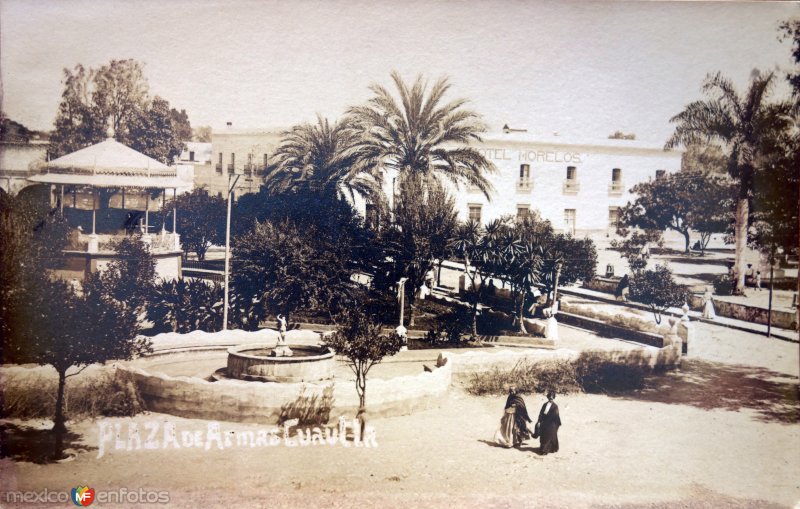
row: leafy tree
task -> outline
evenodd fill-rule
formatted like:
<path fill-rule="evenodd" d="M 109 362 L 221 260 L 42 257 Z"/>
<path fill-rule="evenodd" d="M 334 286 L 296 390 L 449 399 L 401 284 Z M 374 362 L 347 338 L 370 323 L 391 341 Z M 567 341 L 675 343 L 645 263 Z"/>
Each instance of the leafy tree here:
<path fill-rule="evenodd" d="M 210 126 L 199 126 L 191 131 L 193 132 L 192 141 L 196 142 L 211 143 L 212 130 Z"/>
<path fill-rule="evenodd" d="M 541 282 L 548 296 L 552 290 L 554 299 L 557 286 L 573 284 L 578 281 L 590 280 L 595 276 L 597 264 L 597 252 L 594 243 L 589 239 L 577 239 L 569 234 L 557 234 L 549 221 L 543 219 L 537 214 L 532 214 L 519 223 L 520 236 L 523 242 L 537 246 L 542 255 Z M 548 305 L 553 303 L 548 298 Z"/>
<path fill-rule="evenodd" d="M 487 288 L 487 282 L 494 276 L 501 277 L 503 269 L 502 262 L 502 252 L 499 248 L 503 243 L 509 241 L 506 235 L 508 218 L 500 218 L 492 221 L 484 227 L 473 221 L 463 223 L 457 228 L 453 241 L 454 250 L 463 259 L 465 268 L 465 276 L 468 282 L 465 292 L 465 299 L 471 305 L 472 325 L 472 338 L 477 337 L 477 323 L 478 305 Z"/>
<path fill-rule="evenodd" d="M 128 124 L 128 135 L 124 143 L 132 148 L 141 152 L 165 164 L 169 164 L 182 152 L 184 145 L 175 129 L 168 102 L 156 95 Z"/>
<path fill-rule="evenodd" d="M 282 314 L 288 317 L 298 310 L 303 309 L 336 313 L 338 306 L 345 306 L 353 286 L 347 260 L 337 256 L 336 251 L 327 249 L 328 243 L 320 241 L 320 236 L 315 228 L 300 229 L 288 221 L 273 223 L 266 221 L 256 224 L 250 232 L 236 238 L 234 244 L 235 257 L 233 263 L 233 285 L 236 294 L 242 298 L 261 303 L 262 309 L 272 314 Z"/>
<path fill-rule="evenodd" d="M 356 388 L 359 399 L 360 411 L 365 410 L 366 385 L 368 373 L 374 365 L 380 363 L 384 357 L 396 354 L 403 345 L 403 339 L 394 332 L 387 334 L 381 334 L 381 324 L 373 321 L 359 309 L 355 308 L 345 311 L 339 318 L 339 324 L 334 334 L 325 337 L 322 341 L 339 355 L 348 359 L 348 365 L 356 376 Z"/>
<path fill-rule="evenodd" d="M 332 195 L 321 195 L 302 190 L 296 193 L 272 194 L 263 186 L 258 193 L 244 195 L 236 202 L 231 221 L 232 235 L 237 236 L 244 234 L 251 230 L 256 222 L 268 221 L 274 224 L 289 222 L 302 230 L 313 229 L 316 235 L 315 242 L 326 250 L 333 253 L 353 269 L 364 268 L 371 268 L 373 263 L 379 256 L 372 241 L 374 233 L 364 227 L 363 220 L 351 204 Z"/>
<path fill-rule="evenodd" d="M 181 151 L 180 140 L 176 138 L 168 102 L 158 97 L 151 100 L 148 94 L 148 84 L 144 74 L 142 64 L 133 59 L 115 60 L 97 69 L 87 68 L 79 64 L 72 70 L 64 69 L 64 90 L 55 121 L 55 129 L 50 139 L 50 150 L 56 157 L 102 141 L 111 129 L 116 140 L 163 162 L 168 162 Z"/>
<path fill-rule="evenodd" d="M 681 167 L 681 172 L 700 173 L 718 175 L 723 175 L 727 174 L 727 157 L 721 148 L 717 145 L 710 143 L 694 143 L 687 146 L 682 158 Z"/>
<path fill-rule="evenodd" d="M 448 251 L 448 245 L 457 225 L 457 215 L 454 201 L 438 181 L 424 187 L 422 176 L 412 176 L 401 183 L 393 219 L 387 214 L 383 216 L 383 225 L 376 240 L 383 252 L 373 272 L 376 276 L 372 284 L 386 290 L 402 277 L 408 278 L 406 285 L 411 291 L 407 292 L 407 299 L 410 306 L 409 325 L 413 326 L 415 322 L 416 289 L 420 288 L 425 281 L 426 275 L 434 266 L 435 260 L 444 258 Z"/>
<path fill-rule="evenodd" d="M 105 299 L 114 301 L 126 310 L 130 310 L 136 317 L 143 316 L 155 285 L 155 261 L 147 245 L 143 242 L 139 233 L 132 236 L 123 238 L 112 243 L 111 248 L 116 254 L 115 258 L 103 269 L 88 276 L 84 282 L 83 287 L 86 292 L 100 295 Z"/>
<path fill-rule="evenodd" d="M 378 201 L 382 193 L 380 186 L 380 175 L 361 164 L 363 158 L 359 146 L 361 139 L 359 131 L 355 129 L 352 122 L 347 121 L 330 124 L 328 120 L 318 116 L 316 125 L 301 124 L 284 133 L 282 141 L 273 158 L 274 163 L 265 177 L 265 187 L 274 194 L 308 191 L 312 194 L 353 198 L 356 193 L 372 202 Z"/>
<path fill-rule="evenodd" d="M 786 77 L 793 89 L 794 109 L 796 114 L 800 109 L 800 18 L 795 18 L 782 23 L 781 28 L 784 37 L 792 42 L 792 57 L 794 61 L 794 68 Z M 800 168 L 800 144 L 795 136 L 793 145 L 794 149 L 794 169 Z M 796 313 L 796 323 L 798 323 L 798 330 L 800 330 L 800 306 L 798 306 Z M 800 240 L 795 246 L 797 255 L 800 255 Z M 797 293 L 800 294 L 800 277 L 797 277 Z M 800 200 L 797 200 L 797 214 L 800 218 Z M 800 229 L 800 221 L 797 221 L 797 228 Z M 793 187 L 797 190 L 797 184 Z"/>
<path fill-rule="evenodd" d="M 209 195 L 208 191 L 203 188 L 194 188 L 192 192 L 178 196 L 176 201 L 177 215 L 177 230 L 181 237 L 181 244 L 186 257 L 190 251 L 195 253 L 200 261 L 204 260 L 208 248 L 213 244 L 221 244 L 225 242 L 226 204 L 223 198 Z"/>
<path fill-rule="evenodd" d="M 522 221 L 507 229 L 503 236 L 502 244 L 499 249 L 500 259 L 500 271 L 510 284 L 512 297 L 515 307 L 515 320 L 521 332 L 525 333 L 524 320 L 525 299 L 533 286 L 540 283 L 543 263 L 542 250 L 535 236 L 527 235 L 526 222 Z"/>
<path fill-rule="evenodd" d="M 361 131 L 362 141 L 360 147 L 362 162 L 370 170 L 391 170 L 397 172 L 401 181 L 409 174 L 432 174 L 450 181 L 457 185 L 465 183 L 479 188 L 486 196 L 490 198 L 491 186 L 484 174 L 495 171 L 494 165 L 469 143 L 481 141 L 480 135 L 487 130 L 477 113 L 464 108 L 467 100 L 459 99 L 443 104 L 444 96 L 451 86 L 446 78 L 438 79 L 429 90 L 421 76 L 409 87 L 395 71 L 391 75 L 396 87 L 400 102 L 384 87 L 374 83 L 370 88 L 374 95 L 366 105 L 349 109 L 349 114 Z"/>
<path fill-rule="evenodd" d="M 735 253 L 736 293 L 743 293 L 745 272 L 744 259 L 749 221 L 749 206 L 754 182 L 760 178 L 769 178 L 761 164 L 764 148 L 763 141 L 774 133 L 785 130 L 790 120 L 788 104 L 782 102 L 768 103 L 770 89 L 774 82 L 774 73 L 764 74 L 754 71 L 746 94 L 739 95 L 731 81 L 724 77 L 720 73 L 706 78 L 702 89 L 709 99 L 692 102 L 681 112 L 670 120 L 676 124 L 676 130 L 665 145 L 666 149 L 697 143 L 714 141 L 722 144 L 728 155 L 728 173 L 737 182 L 735 223 Z"/>
<path fill-rule="evenodd" d="M 15 297 L 17 313 L 10 324 L 9 331 L 3 342 L 3 362 L 30 363 L 53 366 L 58 374 L 58 384 L 53 432 L 55 437 L 54 459 L 63 458 L 63 440 L 66 429 L 66 419 L 64 405 L 64 396 L 67 378 L 77 374 L 88 365 L 113 359 L 129 359 L 134 355 L 149 350 L 149 342 L 137 337 L 138 328 L 136 315 L 119 302 L 92 291 L 84 291 L 82 296 L 63 281 L 49 279 L 46 274 L 31 275 L 36 279 L 36 284 L 29 285 Z M 75 372 L 67 374 L 69 368 L 81 368 Z"/>
<path fill-rule="evenodd" d="M 623 225 L 618 225 L 617 230 L 617 234 L 621 236 L 621 240 L 616 239 L 612 240 L 611 244 L 612 248 L 619 250 L 621 257 L 627 258 L 630 270 L 635 274 L 646 268 L 650 257 L 649 245 L 655 243 L 661 246 L 663 242 L 661 231 L 649 229 L 647 230 L 629 229 Z"/>
<path fill-rule="evenodd" d="M 173 107 L 170 111 L 170 117 L 172 124 L 175 137 L 178 141 L 183 142 L 191 141 L 193 138 L 193 131 L 187 114 L 185 109 L 178 110 Z"/>
<path fill-rule="evenodd" d="M 624 227 L 631 227 L 646 230 L 662 230 L 671 229 L 683 235 L 685 242 L 685 253 L 690 251 L 690 235 L 692 230 L 701 232 L 701 244 L 704 249 L 712 233 L 723 232 L 728 223 L 727 218 L 730 188 L 726 181 L 722 178 L 697 172 L 680 172 L 637 184 L 630 190 L 637 198 L 620 209 L 619 220 Z"/>
<path fill-rule="evenodd" d="M 631 281 L 631 299 L 650 306 L 657 324 L 661 324 L 662 313 L 672 306 L 679 306 L 686 302 L 688 292 L 686 287 L 675 283 L 672 273 L 669 268 L 663 265 L 658 265 L 652 270 L 637 271 Z"/>

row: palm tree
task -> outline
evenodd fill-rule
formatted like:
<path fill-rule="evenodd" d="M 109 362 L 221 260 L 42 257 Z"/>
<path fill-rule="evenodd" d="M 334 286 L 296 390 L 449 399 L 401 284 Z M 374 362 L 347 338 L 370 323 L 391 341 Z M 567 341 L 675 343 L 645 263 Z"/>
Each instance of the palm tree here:
<path fill-rule="evenodd" d="M 363 159 L 359 149 L 361 139 L 359 133 L 349 121 L 335 122 L 332 126 L 326 118 L 318 116 L 316 125 L 305 123 L 294 127 L 283 134 L 283 138 L 275 154 L 274 162 L 268 169 L 264 184 L 271 193 L 292 193 L 307 192 L 329 197 L 334 196 L 340 199 L 353 198 L 357 194 L 370 201 L 378 201 L 382 194 L 380 187 L 380 174 L 372 173 L 360 163 Z"/>
<path fill-rule="evenodd" d="M 784 130 L 790 121 L 788 103 L 768 103 L 768 98 L 774 79 L 774 73 L 763 74 L 754 70 L 747 92 L 740 96 L 730 80 L 719 73 L 706 77 L 702 89 L 709 99 L 696 101 L 687 105 L 684 110 L 670 120 L 676 124 L 675 131 L 665 145 L 665 149 L 702 142 L 719 142 L 729 151 L 727 169 L 738 185 L 735 216 L 735 279 L 734 292 L 741 294 L 744 288 L 744 255 L 746 246 L 752 194 L 754 180 L 758 177 L 765 147 L 765 141 L 773 137 L 775 132 Z"/>
<path fill-rule="evenodd" d="M 496 171 L 494 165 L 474 148 L 469 146 L 469 142 L 481 142 L 480 136 L 486 129 L 478 114 L 463 107 L 467 101 L 462 98 L 443 104 L 443 97 L 450 87 L 449 81 L 445 78 L 440 79 L 429 89 L 420 75 L 410 88 L 395 70 L 391 75 L 396 86 L 400 101 L 381 85 L 373 84 L 369 89 L 375 94 L 366 105 L 349 109 L 350 117 L 362 128 L 364 164 L 371 168 L 396 171 L 401 182 L 407 174 L 422 174 L 429 178 L 434 176 L 446 178 L 457 186 L 464 183 L 479 188 L 488 199 L 493 188 L 483 174 Z"/>

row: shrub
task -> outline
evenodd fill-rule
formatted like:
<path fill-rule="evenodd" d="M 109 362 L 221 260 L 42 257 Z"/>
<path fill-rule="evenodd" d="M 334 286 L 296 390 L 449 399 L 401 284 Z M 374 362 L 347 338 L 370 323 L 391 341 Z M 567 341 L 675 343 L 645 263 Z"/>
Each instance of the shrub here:
<path fill-rule="evenodd" d="M 508 387 L 514 385 L 520 393 L 544 393 L 550 388 L 561 394 L 577 392 L 600 393 L 613 393 L 641 389 L 644 385 L 647 374 L 651 371 L 648 365 L 643 363 L 613 362 L 590 352 L 586 352 L 574 361 L 562 359 L 539 361 L 520 360 L 511 370 L 494 368 L 486 372 L 474 373 L 470 379 L 466 388 L 469 393 L 476 395 L 503 395 L 508 391 Z"/>
<path fill-rule="evenodd" d="M 102 416 L 132 416 L 144 410 L 144 405 L 133 377 L 127 371 L 113 370 L 101 370 L 68 378 L 64 406 L 65 412 L 71 419 L 92 418 Z M 2 406 L 0 413 L 4 418 L 30 419 L 35 418 L 51 418 L 55 412 L 57 378 L 53 375 L 48 375 L 38 370 L 32 374 L 20 367 L 3 374 L 0 395 Z"/>
<path fill-rule="evenodd" d="M 583 353 L 573 364 L 578 379 L 584 392 L 591 393 L 615 393 L 643 389 L 645 378 L 650 369 L 647 365 L 619 363 L 600 358 L 590 353 Z"/>
<path fill-rule="evenodd" d="M 631 282 L 631 299 L 650 306 L 657 324 L 661 324 L 661 315 L 669 306 L 679 306 L 686 302 L 688 290 L 685 286 L 675 283 L 672 273 L 666 265 L 658 265 L 652 270 L 644 270 L 635 274 Z"/>
<path fill-rule="evenodd" d="M 471 314 L 469 309 L 463 306 L 456 306 L 440 316 L 434 328 L 428 331 L 424 341 L 432 344 L 447 343 L 455 344 L 460 342 L 463 334 L 467 333 L 471 327 Z"/>
<path fill-rule="evenodd" d="M 733 283 L 730 277 L 726 274 L 721 274 L 713 278 L 712 282 L 714 289 L 714 293 L 717 295 L 732 295 L 733 291 Z"/>
<path fill-rule="evenodd" d="M 475 395 L 500 395 L 506 393 L 509 385 L 514 385 L 520 393 L 544 392 L 551 388 L 560 393 L 569 393 L 580 391 L 581 387 L 576 375 L 575 368 L 569 360 L 551 360 L 536 362 L 521 360 L 510 370 L 495 368 L 487 372 L 473 374 L 467 385 L 467 391 Z"/>
<path fill-rule="evenodd" d="M 281 408 L 281 412 L 279 418 L 279 424 L 282 425 L 285 421 L 293 419 L 298 419 L 298 426 L 319 426 L 325 424 L 329 421 L 331 411 L 334 401 L 334 384 L 324 387 L 321 398 L 319 394 L 308 395 L 307 390 L 305 386 L 301 389 L 300 393 L 294 401 L 285 403 Z"/>

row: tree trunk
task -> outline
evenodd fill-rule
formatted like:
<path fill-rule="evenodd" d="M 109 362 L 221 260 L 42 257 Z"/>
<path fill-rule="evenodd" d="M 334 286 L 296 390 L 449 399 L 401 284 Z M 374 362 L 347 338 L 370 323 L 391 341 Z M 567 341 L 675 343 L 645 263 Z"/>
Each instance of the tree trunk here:
<path fill-rule="evenodd" d="M 554 280 L 553 293 L 553 305 L 557 301 L 559 280 L 560 278 L 560 274 L 562 267 L 562 263 L 557 263 Z"/>
<path fill-rule="evenodd" d="M 416 289 L 412 289 L 408 299 L 409 305 L 409 315 L 408 326 L 412 328 L 415 324 L 415 307 L 416 293 Z"/>
<path fill-rule="evenodd" d="M 685 241 L 685 253 L 689 253 L 690 251 L 690 237 L 689 230 L 687 229 L 681 232 L 683 234 Z"/>
<path fill-rule="evenodd" d="M 525 305 L 525 294 L 523 291 L 521 296 L 518 310 L 519 330 L 522 334 L 527 334 L 527 331 L 525 327 L 524 320 L 524 314 L 523 316 Z"/>
<path fill-rule="evenodd" d="M 734 270 L 735 278 L 733 292 L 736 296 L 744 294 L 745 282 L 745 251 L 747 244 L 747 232 L 749 209 L 749 205 L 747 197 L 740 196 L 737 201 L 735 215 L 735 259 Z"/>
<path fill-rule="evenodd" d="M 366 392 L 366 373 L 362 372 L 360 376 L 360 385 L 359 402 L 359 406 L 360 410 L 365 410 Z"/>
<path fill-rule="evenodd" d="M 477 338 L 477 313 L 478 301 L 477 294 L 475 300 L 472 306 L 472 338 L 473 340 Z"/>
<path fill-rule="evenodd" d="M 66 369 L 62 370 L 58 369 L 58 385 L 56 407 L 56 411 L 52 430 L 54 434 L 55 444 L 53 454 L 53 459 L 61 459 L 64 457 L 63 452 L 63 446 L 64 436 L 66 431 L 64 411 L 64 397 L 66 377 Z"/>

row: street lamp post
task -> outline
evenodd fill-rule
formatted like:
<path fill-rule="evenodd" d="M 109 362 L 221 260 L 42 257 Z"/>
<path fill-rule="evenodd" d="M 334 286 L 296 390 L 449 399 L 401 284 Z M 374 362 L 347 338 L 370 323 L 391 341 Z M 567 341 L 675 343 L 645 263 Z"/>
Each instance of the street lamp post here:
<path fill-rule="evenodd" d="M 240 175 L 238 174 L 233 175 L 229 174 L 228 179 L 227 205 L 226 228 L 225 258 L 224 269 L 224 297 L 223 318 L 222 331 L 227 330 L 229 301 L 229 279 L 230 247 L 230 233 L 231 211 L 231 195 Z M 235 177 L 232 182 L 230 177 Z"/>

